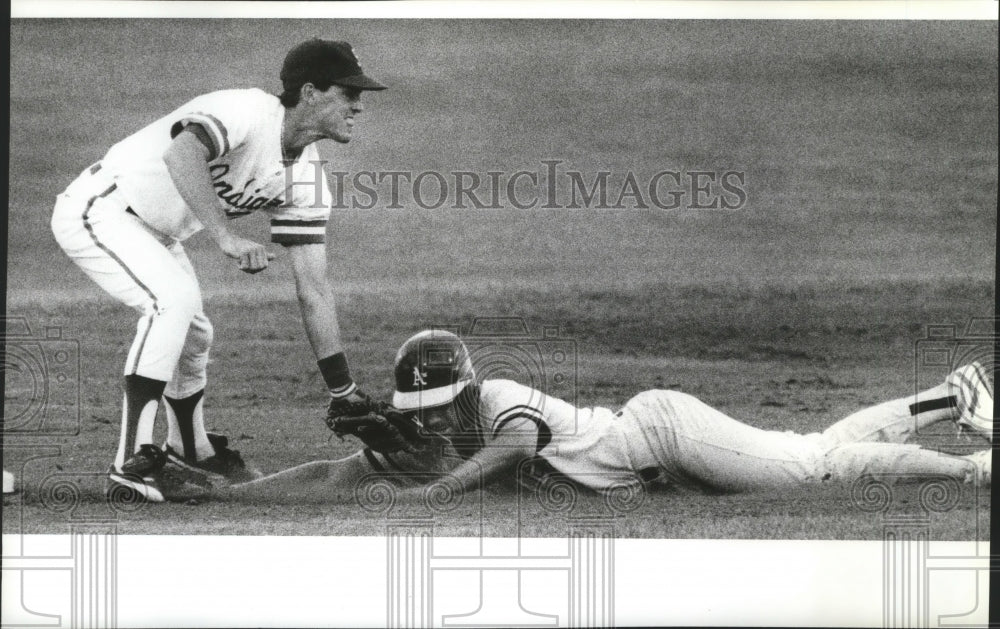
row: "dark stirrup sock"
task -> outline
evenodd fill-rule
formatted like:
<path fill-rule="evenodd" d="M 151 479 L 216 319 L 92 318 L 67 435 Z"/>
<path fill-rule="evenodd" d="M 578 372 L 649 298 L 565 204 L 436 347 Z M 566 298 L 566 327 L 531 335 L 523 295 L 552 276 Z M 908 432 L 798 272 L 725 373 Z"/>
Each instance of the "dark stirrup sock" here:
<path fill-rule="evenodd" d="M 153 418 L 167 383 L 137 375 L 125 376 L 125 402 L 124 415 L 125 429 L 123 433 L 124 441 L 124 459 L 128 459 L 137 449 L 136 439 L 140 421 L 150 401 L 156 405 L 152 411 Z M 147 418 L 151 423 L 153 419 Z"/>
<path fill-rule="evenodd" d="M 183 457 L 190 461 L 197 461 L 197 456 L 194 432 L 194 414 L 199 403 L 204 395 L 204 388 L 190 396 L 180 399 L 163 396 L 174 412 L 181 437 L 183 446 Z"/>

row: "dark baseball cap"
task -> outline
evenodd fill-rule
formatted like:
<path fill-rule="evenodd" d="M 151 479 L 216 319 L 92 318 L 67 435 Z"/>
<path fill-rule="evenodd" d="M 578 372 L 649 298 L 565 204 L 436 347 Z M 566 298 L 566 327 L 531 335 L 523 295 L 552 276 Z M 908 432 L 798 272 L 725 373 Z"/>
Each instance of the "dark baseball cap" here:
<path fill-rule="evenodd" d="M 308 82 L 314 82 L 321 79 L 326 79 L 337 85 L 364 90 L 382 90 L 387 88 L 364 74 L 350 44 L 346 42 L 325 40 L 313 38 L 294 47 L 287 54 L 279 76 L 285 89 L 293 90 Z"/>

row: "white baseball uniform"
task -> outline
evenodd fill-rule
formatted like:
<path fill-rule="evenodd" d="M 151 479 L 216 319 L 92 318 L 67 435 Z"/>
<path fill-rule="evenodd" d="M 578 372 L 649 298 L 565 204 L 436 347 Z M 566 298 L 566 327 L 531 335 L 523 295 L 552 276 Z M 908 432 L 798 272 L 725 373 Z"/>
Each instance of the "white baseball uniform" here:
<path fill-rule="evenodd" d="M 231 219 L 261 210 L 270 216 L 272 242 L 286 245 L 324 242 L 332 196 L 320 166 L 315 144 L 306 147 L 295 163 L 285 169 L 280 138 L 285 110 L 277 97 L 257 89 L 215 91 L 196 98 L 111 147 L 103 159 L 83 172 L 57 199 L 51 223 L 56 240 L 76 264 L 111 296 L 143 313 L 125 365 L 125 373 L 169 382 L 164 395 L 180 399 L 204 388 L 208 352 L 212 341 L 212 326 L 203 311 L 199 286 L 181 242 L 202 228 L 175 187 L 162 157 L 174 138 L 187 124 L 200 124 L 214 144 L 208 168 L 216 192 Z"/>
<path fill-rule="evenodd" d="M 850 482 L 867 473 L 941 474 L 964 480 L 973 471 L 968 460 L 903 443 L 914 431 L 915 422 L 911 412 L 913 398 L 897 400 L 861 410 L 820 433 L 803 434 L 763 430 L 732 419 L 690 395 L 678 391 L 652 390 L 635 396 L 617 413 L 605 408 L 579 408 L 510 380 L 486 380 L 481 384 L 479 426 L 467 426 L 479 436 L 479 447 L 484 447 L 505 431 L 526 431 L 536 436 L 537 454 L 558 471 L 595 490 L 608 489 L 629 478 L 634 483 L 651 482 L 728 492 L 739 492 L 799 486 L 822 482 Z M 930 411 L 945 420 L 954 411 L 948 408 Z"/>

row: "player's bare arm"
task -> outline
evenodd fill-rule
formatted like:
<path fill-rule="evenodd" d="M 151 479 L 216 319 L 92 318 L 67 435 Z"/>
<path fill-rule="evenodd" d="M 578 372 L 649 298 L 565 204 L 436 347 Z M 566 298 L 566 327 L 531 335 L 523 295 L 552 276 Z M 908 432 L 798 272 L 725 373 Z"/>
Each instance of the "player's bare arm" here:
<path fill-rule="evenodd" d="M 343 351 L 333 292 L 328 279 L 326 249 L 325 244 L 307 244 L 288 247 L 296 286 L 296 293 L 308 338 L 317 360 Z"/>
<path fill-rule="evenodd" d="M 502 433 L 488 445 L 446 474 L 447 481 L 454 488 L 456 484 L 464 492 L 476 491 L 492 481 L 505 476 L 510 478 L 520 462 L 535 455 L 534 442 L 536 438 L 527 433 Z M 437 479 L 420 486 L 401 490 L 396 495 L 397 501 L 422 501 L 428 490 L 441 480 Z"/>
<path fill-rule="evenodd" d="M 163 156 L 172 180 L 181 196 L 212 238 L 226 255 L 239 261 L 239 268 L 248 273 L 257 273 L 267 268 L 269 260 L 274 259 L 274 254 L 267 251 L 263 245 L 232 233 L 227 226 L 225 214 L 215 193 L 207 165 L 212 155 L 210 144 L 206 144 L 193 129 L 189 128 L 177 135 Z"/>
<path fill-rule="evenodd" d="M 253 502 L 276 504 L 301 504 L 308 503 L 331 504 L 345 504 L 354 500 L 354 490 L 365 476 L 373 472 L 362 453 L 358 453 L 338 460 L 314 461 L 281 471 L 257 480 L 219 488 L 201 497 L 222 501 Z"/>
<path fill-rule="evenodd" d="M 327 260 L 325 243 L 296 244 L 288 247 L 296 286 L 296 292 L 305 330 L 317 361 L 318 366 L 331 395 L 325 419 L 329 427 L 337 417 L 349 415 L 363 415 L 372 411 L 377 404 L 358 389 L 350 375 L 339 330 L 334 295 L 327 275 Z"/>
<path fill-rule="evenodd" d="M 217 489 L 207 497 L 219 500 L 294 504 L 303 503 L 346 504 L 356 501 L 355 493 L 364 480 L 375 472 L 368 460 L 373 454 L 358 453 L 336 461 L 316 461 L 297 466 L 254 481 Z M 404 465 L 406 469 L 428 473 L 440 473 L 436 478 L 418 486 L 397 490 L 395 496 L 398 501 L 421 502 L 428 491 L 444 477 L 453 488 L 457 484 L 463 492 L 476 490 L 495 479 L 512 474 L 519 462 L 534 455 L 533 439 L 526 433 L 502 434 L 486 448 L 446 472 L 444 466 L 425 464 L 439 460 L 454 460 L 448 452 L 425 450 L 416 456 L 427 458 L 423 465 L 416 465 L 412 457 L 400 454 L 393 455 L 394 463 Z"/>

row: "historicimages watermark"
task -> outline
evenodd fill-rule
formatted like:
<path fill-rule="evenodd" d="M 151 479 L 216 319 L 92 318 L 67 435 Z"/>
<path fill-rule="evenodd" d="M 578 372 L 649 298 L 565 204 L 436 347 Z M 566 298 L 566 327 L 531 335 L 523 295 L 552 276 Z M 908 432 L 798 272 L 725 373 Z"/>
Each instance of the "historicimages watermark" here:
<path fill-rule="evenodd" d="M 314 176 L 306 180 L 293 180 L 292 169 L 286 169 L 286 191 L 298 186 L 321 186 L 325 178 L 333 198 L 331 209 L 402 209 L 415 207 L 422 209 L 581 209 L 738 210 L 745 207 L 749 197 L 745 172 L 738 170 L 685 170 L 663 169 L 644 176 L 633 171 L 617 172 L 606 170 L 586 172 L 568 169 L 562 159 L 545 159 L 536 170 L 488 171 L 454 170 L 450 172 L 399 170 L 349 172 L 327 169 L 327 161 L 313 160 Z"/>

